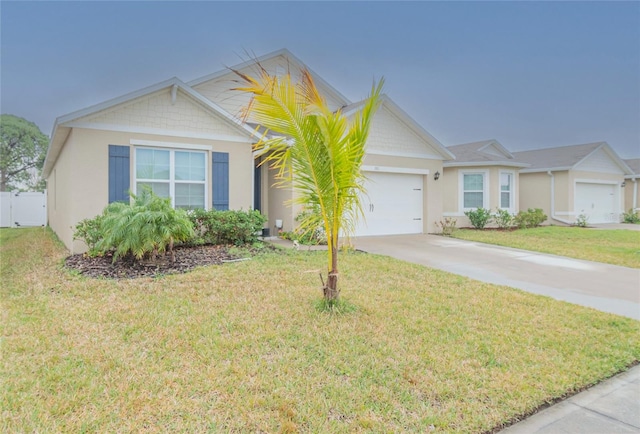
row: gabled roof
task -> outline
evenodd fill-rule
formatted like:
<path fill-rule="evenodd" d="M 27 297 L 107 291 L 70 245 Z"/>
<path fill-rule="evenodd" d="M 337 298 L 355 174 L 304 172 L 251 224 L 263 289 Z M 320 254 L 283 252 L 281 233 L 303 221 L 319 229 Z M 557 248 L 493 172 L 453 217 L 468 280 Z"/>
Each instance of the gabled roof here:
<path fill-rule="evenodd" d="M 591 143 L 539 149 L 535 150 L 515 152 L 513 154 L 516 160 L 530 164 L 530 167 L 522 170 L 522 173 L 541 172 L 565 170 L 570 170 L 574 168 L 589 157 L 600 150 L 604 150 L 625 174 L 631 174 L 631 170 L 627 165 L 606 142 Z"/>
<path fill-rule="evenodd" d="M 234 127 L 242 134 L 250 138 L 258 138 L 252 129 L 194 90 L 189 86 L 174 76 L 173 78 L 164 81 L 147 87 L 65 115 L 58 117 L 55 121 L 51 136 L 49 147 L 43 168 L 43 178 L 48 177 L 73 126 L 73 122 L 79 119 L 136 99 L 172 87 L 177 93 L 178 89 L 208 110 L 214 115 L 221 118 Z"/>
<path fill-rule="evenodd" d="M 417 135 L 428 143 L 445 159 L 455 158 L 451 152 L 438 140 L 419 124 L 408 114 L 402 109 L 386 94 L 382 94 L 380 98 L 380 105 L 386 108 L 399 118 Z M 342 113 L 346 116 L 350 116 L 363 106 L 366 100 L 366 99 L 348 105 L 342 108 Z"/>
<path fill-rule="evenodd" d="M 629 159 L 623 160 L 631 170 L 633 174 L 626 176 L 630 178 L 640 176 L 640 158 L 636 158 L 634 159 Z"/>
<path fill-rule="evenodd" d="M 257 63 L 261 63 L 273 58 L 280 56 L 284 57 L 291 63 L 300 69 L 307 69 L 311 74 L 316 83 L 318 83 L 335 98 L 346 106 L 351 101 L 317 74 L 303 62 L 286 48 L 280 49 L 235 65 L 193 80 L 186 83 L 190 86 L 194 87 L 206 82 L 220 78 L 228 74 L 232 73 L 232 70 L 240 70 L 244 68 L 253 66 Z"/>
<path fill-rule="evenodd" d="M 501 144 L 494 138 L 489 140 L 481 141 L 450 146 L 446 148 L 455 155 L 455 160 L 451 161 L 447 161 L 442 165 L 446 167 L 483 166 L 529 167 L 528 163 L 523 163 L 515 160 L 513 155 Z"/>

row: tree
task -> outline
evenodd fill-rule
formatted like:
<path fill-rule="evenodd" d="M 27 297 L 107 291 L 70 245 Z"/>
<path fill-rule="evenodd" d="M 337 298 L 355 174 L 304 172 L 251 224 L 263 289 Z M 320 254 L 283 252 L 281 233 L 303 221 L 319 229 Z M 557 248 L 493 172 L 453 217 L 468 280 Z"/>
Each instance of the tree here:
<path fill-rule="evenodd" d="M 0 191 L 7 191 L 24 186 L 33 188 L 41 185 L 40 175 L 46 155 L 49 140 L 34 123 L 10 114 L 2 114 L 0 118 Z"/>
<path fill-rule="evenodd" d="M 326 233 L 328 248 L 328 272 L 326 285 L 323 280 L 323 293 L 326 301 L 333 302 L 338 300 L 338 241 L 341 233 L 351 233 L 358 219 L 363 216 L 359 193 L 364 193 L 364 177 L 361 171 L 370 124 L 378 107 L 384 80 L 372 86 L 371 94 L 362 104 L 361 108 L 349 118 L 340 109 L 334 112 L 328 106 L 326 101 L 320 94 L 309 71 L 305 69 L 301 71 L 301 81 L 293 84 L 291 75 L 272 76 L 258 64 L 259 76 L 253 77 L 234 70 L 244 83 L 235 89 L 253 94 L 251 100 L 245 111 L 245 119 L 249 117 L 268 131 L 254 147 L 257 156 L 264 156 L 263 162 L 268 163 L 277 171 L 278 187 L 294 186 L 297 193 L 293 202 L 308 207 L 317 207 L 320 213 L 308 213 L 299 223 L 302 228 L 315 228 L 322 224 Z"/>

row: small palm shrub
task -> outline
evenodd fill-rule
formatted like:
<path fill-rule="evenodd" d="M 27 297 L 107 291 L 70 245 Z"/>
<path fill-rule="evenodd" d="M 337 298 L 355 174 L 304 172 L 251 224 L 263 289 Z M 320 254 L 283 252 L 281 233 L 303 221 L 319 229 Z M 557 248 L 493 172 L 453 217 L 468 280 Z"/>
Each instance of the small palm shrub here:
<path fill-rule="evenodd" d="M 632 208 L 622 214 L 622 223 L 639 224 L 640 222 L 640 215 L 635 211 Z"/>
<path fill-rule="evenodd" d="M 120 256 L 131 256 L 138 260 L 146 258 L 156 261 L 158 253 L 163 253 L 168 249 L 172 261 L 176 260 L 173 250 L 174 243 L 186 241 L 194 237 L 193 225 L 184 210 L 172 208 L 170 199 L 160 198 L 148 190 L 139 195 L 130 194 L 133 200 L 131 204 L 116 202 L 109 205 L 105 209 L 101 227 L 103 238 L 97 243 L 96 247 L 100 252 L 114 251 L 113 260 L 117 260 Z"/>
<path fill-rule="evenodd" d="M 521 229 L 528 228 L 533 228 L 541 225 L 547 218 L 542 209 L 538 208 L 534 209 L 530 208 L 526 211 L 520 211 L 515 217 L 514 223 L 517 227 Z"/>
<path fill-rule="evenodd" d="M 507 229 L 511 228 L 514 224 L 514 217 L 508 210 L 504 209 L 497 209 L 496 213 L 494 216 L 494 220 L 497 226 L 501 229 Z"/>
<path fill-rule="evenodd" d="M 490 210 L 482 208 L 477 208 L 477 209 L 463 212 L 469 219 L 473 227 L 477 229 L 484 229 L 485 226 L 491 222 L 492 218 Z"/>
<path fill-rule="evenodd" d="M 75 227 L 73 236 L 73 240 L 80 240 L 84 242 L 89 249 L 87 253 L 90 256 L 96 256 L 100 254 L 100 252 L 96 247 L 99 241 L 103 238 L 102 225 L 104 218 L 104 214 L 101 214 L 93 218 L 88 218 L 80 221 Z"/>
<path fill-rule="evenodd" d="M 239 246 L 247 244 L 252 244 L 257 241 L 266 220 L 266 216 L 255 210 L 243 211 L 224 211 L 196 209 L 188 213 L 188 217 L 194 226 L 195 232 L 195 236 L 189 243 L 197 244 L 234 245 Z"/>

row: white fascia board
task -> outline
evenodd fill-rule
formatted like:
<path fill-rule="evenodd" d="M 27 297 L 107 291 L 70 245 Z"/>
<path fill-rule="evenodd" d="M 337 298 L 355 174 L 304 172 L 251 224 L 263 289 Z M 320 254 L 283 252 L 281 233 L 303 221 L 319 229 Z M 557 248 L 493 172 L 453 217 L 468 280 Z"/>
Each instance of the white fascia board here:
<path fill-rule="evenodd" d="M 394 157 L 398 157 L 424 159 L 437 160 L 441 161 L 445 159 L 440 155 L 436 155 L 424 153 L 395 152 L 371 150 L 371 151 L 367 150 L 364 152 L 368 155 L 377 155 Z"/>
<path fill-rule="evenodd" d="M 210 134 L 187 131 L 172 130 L 159 128 L 128 126 L 113 124 L 90 123 L 84 122 L 71 122 L 64 125 L 65 127 L 98 130 L 133 133 L 146 134 L 175 137 L 182 137 L 196 139 L 212 140 L 241 143 L 253 143 L 254 141 L 248 138 L 243 137 L 218 134 Z"/>
<path fill-rule="evenodd" d="M 524 163 L 513 162 L 503 161 L 495 161 L 473 162 L 458 162 L 454 161 L 452 162 L 447 162 L 443 163 L 443 167 L 456 167 L 489 166 L 499 166 L 510 167 L 523 168 L 530 167 L 530 164 Z"/>
<path fill-rule="evenodd" d="M 524 169 L 520 170 L 520 173 L 526 173 L 549 172 L 566 171 L 570 170 L 574 167 L 572 166 L 569 166 L 565 167 L 560 167 L 542 168 L 528 169 Z"/>
<path fill-rule="evenodd" d="M 414 174 L 427 175 L 431 172 L 427 169 L 411 168 L 397 167 L 385 166 L 381 166 L 363 165 L 361 167 L 361 171 L 368 172 L 380 172 L 389 173 L 410 174 Z"/>
<path fill-rule="evenodd" d="M 49 175 L 57 159 L 61 149 L 68 137 L 71 130 L 71 128 L 60 126 L 56 123 L 50 141 L 45 160 L 41 177 L 46 179 Z"/>
<path fill-rule="evenodd" d="M 171 86 L 183 84 L 180 80 L 175 77 L 170 79 L 121 96 L 88 107 L 59 117 L 56 121 L 57 124 L 64 124 L 73 120 L 90 115 L 131 100 L 144 96 Z"/>

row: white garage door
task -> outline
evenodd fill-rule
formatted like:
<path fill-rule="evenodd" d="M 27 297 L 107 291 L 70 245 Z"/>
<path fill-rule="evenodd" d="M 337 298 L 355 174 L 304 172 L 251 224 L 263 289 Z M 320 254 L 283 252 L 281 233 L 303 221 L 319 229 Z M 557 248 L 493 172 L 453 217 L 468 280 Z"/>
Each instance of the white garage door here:
<path fill-rule="evenodd" d="M 588 216 L 588 223 L 598 223 L 617 222 L 619 217 L 618 214 L 618 207 L 616 203 L 617 198 L 615 192 L 617 185 L 613 184 L 581 183 L 577 183 L 576 188 L 575 211 L 577 216 L 583 213 Z"/>
<path fill-rule="evenodd" d="M 367 180 L 365 186 L 368 195 L 362 198 L 362 203 L 365 220 L 359 224 L 355 232 L 355 236 L 404 234 L 423 233 L 423 176 L 415 174 L 406 174 L 371 172 L 366 172 Z"/>

